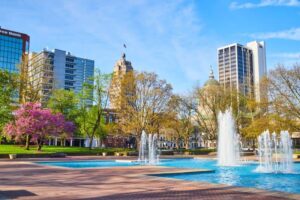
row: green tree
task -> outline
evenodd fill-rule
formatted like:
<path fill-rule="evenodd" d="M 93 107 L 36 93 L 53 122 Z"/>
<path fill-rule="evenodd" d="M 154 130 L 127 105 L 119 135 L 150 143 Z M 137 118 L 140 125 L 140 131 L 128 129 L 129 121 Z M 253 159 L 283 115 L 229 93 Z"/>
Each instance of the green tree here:
<path fill-rule="evenodd" d="M 52 95 L 49 100 L 47 106 L 48 107 L 54 112 L 57 113 L 62 113 L 65 117 L 66 119 L 71 121 L 75 121 L 77 113 L 78 113 L 78 106 L 79 100 L 78 95 L 77 97 L 74 91 L 73 91 L 61 89 L 57 89 L 52 92 Z"/>
<path fill-rule="evenodd" d="M 15 106 L 16 106 L 14 101 L 17 95 L 18 85 L 17 79 L 17 75 L 6 71 L 0 70 L 0 132 L 1 134 L 4 126 L 4 125 L 13 119 L 12 112 Z"/>
<path fill-rule="evenodd" d="M 76 121 L 78 124 L 80 132 L 85 135 L 90 139 L 89 148 L 92 149 L 93 141 L 96 135 L 101 137 L 106 134 L 106 129 L 104 123 L 104 119 L 103 117 L 108 104 L 108 91 L 111 79 L 111 74 L 103 74 L 99 71 L 96 71 L 94 76 L 92 79 L 94 84 L 90 84 L 86 83 L 80 96 L 79 105 L 79 112 Z"/>

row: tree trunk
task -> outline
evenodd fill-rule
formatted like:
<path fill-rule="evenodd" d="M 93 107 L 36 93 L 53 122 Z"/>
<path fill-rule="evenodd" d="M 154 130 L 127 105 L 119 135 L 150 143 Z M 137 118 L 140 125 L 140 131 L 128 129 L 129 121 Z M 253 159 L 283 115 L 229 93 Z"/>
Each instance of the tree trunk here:
<path fill-rule="evenodd" d="M 177 149 L 180 149 L 180 138 L 179 137 L 176 139 L 176 143 Z"/>
<path fill-rule="evenodd" d="M 26 140 L 25 149 L 28 150 L 29 150 L 30 140 L 31 138 L 29 134 L 26 135 Z"/>
<path fill-rule="evenodd" d="M 93 138 L 94 133 L 91 138 L 90 136 L 89 147 L 89 149 L 92 150 Z"/>
<path fill-rule="evenodd" d="M 140 137 L 138 136 L 136 136 L 136 150 L 139 151 L 140 143 L 141 142 L 140 139 L 141 135 Z"/>
<path fill-rule="evenodd" d="M 185 138 L 184 142 L 185 140 L 185 149 L 189 149 L 189 144 L 188 140 L 190 139 L 186 138 Z"/>
<path fill-rule="evenodd" d="M 38 142 L 38 149 L 36 150 L 41 151 L 43 144 L 44 139 L 43 141 L 43 139 L 39 139 L 37 140 Z"/>
<path fill-rule="evenodd" d="M 101 132 L 101 120 L 102 112 L 102 108 L 101 111 L 98 111 L 97 120 L 93 128 L 92 133 L 90 138 L 89 149 L 92 150 L 92 146 L 93 142 L 92 144 L 97 128 L 99 127 L 99 132 Z"/>
<path fill-rule="evenodd" d="M 255 150 L 255 139 L 253 139 L 252 142 L 252 148 L 254 152 Z"/>

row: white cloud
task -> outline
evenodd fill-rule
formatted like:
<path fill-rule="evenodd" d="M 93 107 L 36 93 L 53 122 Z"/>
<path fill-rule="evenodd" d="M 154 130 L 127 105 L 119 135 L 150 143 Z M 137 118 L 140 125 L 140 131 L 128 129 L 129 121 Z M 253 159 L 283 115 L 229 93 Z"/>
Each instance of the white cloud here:
<path fill-rule="evenodd" d="M 234 10 L 237 9 L 247 9 L 256 8 L 265 7 L 276 6 L 280 6 L 295 7 L 300 6 L 300 1 L 298 0 L 261 0 L 260 2 L 256 3 L 248 2 L 244 3 L 232 2 L 229 7 L 229 8 Z"/>
<path fill-rule="evenodd" d="M 249 34 L 250 37 L 257 39 L 279 39 L 296 40 L 300 40 L 300 28 L 294 28 L 290 29 L 281 31 L 273 32 L 259 33 Z"/>
<path fill-rule="evenodd" d="M 287 67 L 290 67 L 297 63 L 300 63 L 300 52 L 280 52 L 278 53 L 273 53 L 269 55 L 268 64 L 268 66 L 272 68 L 273 67 L 277 66 L 279 64 L 283 65 Z"/>

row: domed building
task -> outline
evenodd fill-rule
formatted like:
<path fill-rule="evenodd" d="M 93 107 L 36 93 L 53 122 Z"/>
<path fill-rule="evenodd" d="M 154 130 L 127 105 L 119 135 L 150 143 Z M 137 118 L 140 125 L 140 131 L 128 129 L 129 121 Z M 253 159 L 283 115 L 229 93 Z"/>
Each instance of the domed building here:
<path fill-rule="evenodd" d="M 202 123 L 206 130 L 201 130 L 201 146 L 205 147 L 209 147 L 213 148 L 216 147 L 216 137 L 217 133 L 216 118 L 215 120 L 216 112 L 215 114 L 216 109 L 214 109 L 216 104 L 214 103 L 217 101 L 220 89 L 220 85 L 218 81 L 215 79 L 212 67 L 210 67 L 210 71 L 209 78 L 204 84 L 203 87 L 199 90 L 198 97 L 199 103 L 198 107 L 201 118 Z"/>
<path fill-rule="evenodd" d="M 204 87 L 210 86 L 214 85 L 212 86 L 219 86 L 220 85 L 218 81 L 214 78 L 214 75 L 212 67 L 210 65 L 210 70 L 209 79 L 205 82 Z"/>

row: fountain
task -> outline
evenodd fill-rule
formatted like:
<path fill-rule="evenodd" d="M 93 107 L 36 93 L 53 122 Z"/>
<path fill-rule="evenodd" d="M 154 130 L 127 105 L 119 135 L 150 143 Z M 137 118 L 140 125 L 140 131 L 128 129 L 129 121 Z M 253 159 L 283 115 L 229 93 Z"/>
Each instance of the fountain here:
<path fill-rule="evenodd" d="M 152 135 L 152 134 L 147 135 L 145 132 L 146 131 L 142 131 L 140 146 L 139 151 L 139 156 L 138 160 L 140 163 L 152 165 L 156 165 L 159 161 L 159 157 L 157 153 L 157 141 L 158 137 L 157 134 Z"/>
<path fill-rule="evenodd" d="M 218 165 L 223 166 L 235 166 L 239 165 L 240 157 L 239 138 L 236 132 L 234 118 L 233 118 L 231 109 L 227 109 L 224 113 L 220 112 L 218 116 L 218 129 L 219 127 L 218 136 Z"/>
<path fill-rule="evenodd" d="M 147 148 L 147 133 L 146 135 L 145 131 L 142 131 L 141 139 L 140 143 L 139 152 L 139 156 L 138 161 L 141 162 L 147 163 L 148 161 L 147 153 L 148 155 Z"/>
<path fill-rule="evenodd" d="M 280 131 L 280 139 L 278 139 L 275 132 L 270 134 L 268 130 L 262 133 L 258 138 L 258 149 L 259 161 L 259 165 L 255 171 L 265 173 L 289 173 L 293 172 L 292 146 L 292 142 L 288 131 Z"/>

